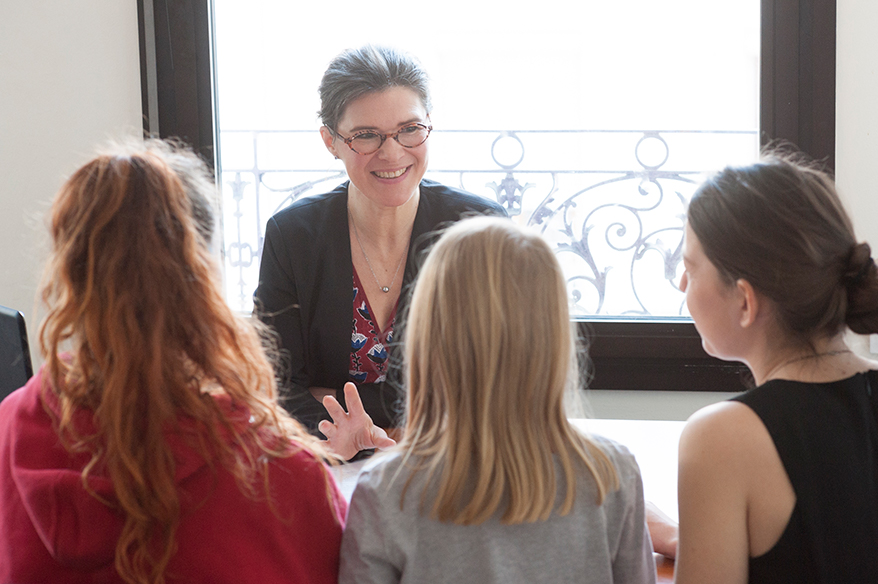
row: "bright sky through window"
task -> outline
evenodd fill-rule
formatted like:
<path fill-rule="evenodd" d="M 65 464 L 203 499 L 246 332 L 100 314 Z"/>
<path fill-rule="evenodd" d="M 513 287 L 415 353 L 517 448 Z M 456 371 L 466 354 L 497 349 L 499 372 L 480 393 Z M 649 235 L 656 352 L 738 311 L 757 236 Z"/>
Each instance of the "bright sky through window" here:
<path fill-rule="evenodd" d="M 318 82 L 329 60 L 346 48 L 369 43 L 394 45 L 417 55 L 431 76 L 433 101 L 430 178 L 495 198 L 510 171 L 522 198 L 517 219 L 543 231 L 557 247 L 570 279 L 575 314 L 683 315 L 682 296 L 673 287 L 680 269 L 676 257 L 685 203 L 701 173 L 754 160 L 758 152 L 759 1 L 658 0 L 491 2 L 448 0 L 442 3 L 334 1 L 325 3 L 278 0 L 215 0 L 216 42 L 221 164 L 223 175 L 227 295 L 232 305 L 246 311 L 258 276 L 259 240 L 268 216 L 297 196 L 328 191 L 345 178 L 317 136 Z M 295 190 L 308 181 L 317 182 L 311 190 Z M 653 181 L 648 168 L 666 173 Z"/>

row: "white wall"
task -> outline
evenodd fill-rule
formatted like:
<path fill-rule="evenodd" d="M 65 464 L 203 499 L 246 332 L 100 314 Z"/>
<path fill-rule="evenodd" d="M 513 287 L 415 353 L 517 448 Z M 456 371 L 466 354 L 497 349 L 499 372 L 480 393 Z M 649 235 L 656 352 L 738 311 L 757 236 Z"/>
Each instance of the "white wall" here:
<path fill-rule="evenodd" d="M 38 359 L 35 333 L 38 324 L 33 312 L 35 295 L 48 243 L 44 219 L 47 206 L 66 176 L 89 158 L 95 147 L 109 139 L 141 131 L 139 53 L 136 2 L 132 0 L 1 0 L 0 5 L 0 303 L 23 311 L 28 322 L 33 359 Z"/>
<path fill-rule="evenodd" d="M 852 216 L 858 237 L 870 243 L 874 257 L 878 257 L 878 182 L 875 177 L 875 170 L 878 165 L 878 37 L 874 34 L 878 24 L 878 3 L 873 0 L 838 0 L 837 9 L 836 162 L 836 179 L 838 188 Z M 870 354 L 868 338 L 849 335 L 849 343 L 859 354 L 875 359 L 876 355 Z"/>
<path fill-rule="evenodd" d="M 65 177 L 90 156 L 94 147 L 111 137 L 139 131 L 141 124 L 136 2 L 115 0 L 12 0 L 0 2 L 0 214 L 0 303 L 23 310 L 33 337 L 37 323 L 33 315 L 34 297 L 45 252 L 46 239 L 43 219 L 47 205 Z M 878 185 L 873 170 L 878 164 L 878 35 L 878 3 L 873 0 L 838 0 L 837 153 L 837 183 L 852 213 L 860 237 L 872 243 L 878 255 Z M 722 394 L 691 394 L 595 392 L 591 399 L 597 417 L 655 417 L 683 419 L 697 407 L 726 396 Z M 34 358 L 38 358 L 36 345 L 32 343 Z"/>
<path fill-rule="evenodd" d="M 878 163 L 878 34 L 878 3 L 873 0 L 838 0 L 837 66 L 836 163 L 837 184 L 853 216 L 858 237 L 869 242 L 873 248 L 873 256 L 878 255 L 878 185 L 875 174 Z"/>

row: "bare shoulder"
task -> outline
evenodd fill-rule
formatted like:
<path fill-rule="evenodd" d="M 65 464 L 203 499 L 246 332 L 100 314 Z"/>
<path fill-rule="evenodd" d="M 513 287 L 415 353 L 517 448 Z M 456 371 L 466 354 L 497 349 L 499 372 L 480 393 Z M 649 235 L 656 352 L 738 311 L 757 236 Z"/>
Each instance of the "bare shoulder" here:
<path fill-rule="evenodd" d="M 679 446 L 679 462 L 681 475 L 696 473 L 699 481 L 713 477 L 730 488 L 735 488 L 746 500 L 758 481 L 759 474 L 767 467 L 781 466 L 773 440 L 761 419 L 750 407 L 738 402 L 732 401 L 714 404 L 696 412 L 688 421 L 681 435 Z"/>
<path fill-rule="evenodd" d="M 699 410 L 687 422 L 680 439 L 678 488 L 680 519 L 680 531 L 676 581 L 681 584 L 693 582 L 711 582 L 717 584 L 746 583 L 749 552 L 748 518 L 748 502 L 754 475 L 752 463 L 766 447 L 764 442 L 767 432 L 759 417 L 746 405 L 734 401 L 715 404 Z M 768 449 L 772 443 L 768 437 Z"/>
<path fill-rule="evenodd" d="M 756 413 L 746 405 L 735 401 L 724 401 L 701 409 L 690 417 L 681 435 L 680 446 L 681 456 L 685 450 L 695 452 L 708 451 L 731 453 L 754 445 L 753 437 L 766 433 L 765 427 Z"/>

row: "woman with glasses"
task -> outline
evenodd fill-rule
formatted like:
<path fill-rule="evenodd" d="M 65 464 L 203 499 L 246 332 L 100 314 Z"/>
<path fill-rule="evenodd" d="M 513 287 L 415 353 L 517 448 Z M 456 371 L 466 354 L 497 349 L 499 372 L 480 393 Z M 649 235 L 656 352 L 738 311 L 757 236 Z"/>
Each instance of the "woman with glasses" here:
<path fill-rule="evenodd" d="M 289 362 L 284 363 L 284 407 L 313 431 L 325 431 L 331 442 L 338 428 L 327 420 L 343 421 L 346 402 L 352 395 L 379 428 L 395 427 L 401 407 L 397 391 L 386 381 L 393 364 L 394 345 L 399 342 L 399 317 L 406 302 L 405 290 L 416 274 L 418 257 L 430 242 L 429 233 L 468 214 L 506 214 L 498 204 L 423 178 L 428 166 L 431 107 L 426 73 L 411 56 L 388 48 L 367 46 L 343 52 L 331 62 L 320 84 L 322 139 L 330 154 L 343 161 L 349 180 L 323 195 L 301 199 L 269 219 L 266 229 L 259 283 L 255 296 L 257 315 L 276 330 Z M 377 430 L 355 440 L 359 447 L 381 446 L 390 442 Z M 330 416 L 323 399 L 336 415 Z"/>

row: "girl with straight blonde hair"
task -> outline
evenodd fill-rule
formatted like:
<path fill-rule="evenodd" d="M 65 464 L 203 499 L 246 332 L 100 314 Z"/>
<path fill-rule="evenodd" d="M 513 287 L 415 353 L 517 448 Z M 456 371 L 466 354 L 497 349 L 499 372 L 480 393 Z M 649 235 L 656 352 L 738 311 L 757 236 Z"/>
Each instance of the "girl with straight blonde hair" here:
<path fill-rule="evenodd" d="M 57 194 L 51 210 L 50 227 L 53 245 L 41 294 L 48 311 L 39 333 L 45 364 L 39 373 L 0 404 L 0 582 L 96 582 L 152 584 L 167 582 L 302 582 L 331 584 L 337 581 L 338 553 L 346 505 L 321 459 L 329 454 L 277 404 L 275 377 L 254 324 L 234 315 L 221 296 L 218 268 L 210 251 L 214 187 L 204 165 L 192 154 L 156 141 L 115 148 L 77 170 Z"/>
<path fill-rule="evenodd" d="M 625 448 L 606 439 L 582 435 L 566 420 L 564 398 L 576 377 L 574 343 L 569 319 L 565 280 L 555 256 L 544 240 L 506 220 L 483 217 L 464 220 L 446 231 L 428 256 L 416 285 L 407 324 L 404 352 L 408 395 L 404 438 L 396 449 L 363 472 L 354 493 L 342 546 L 341 582 L 612 582 L 651 582 L 656 578 L 652 549 L 645 522 L 641 480 L 635 460 Z"/>

